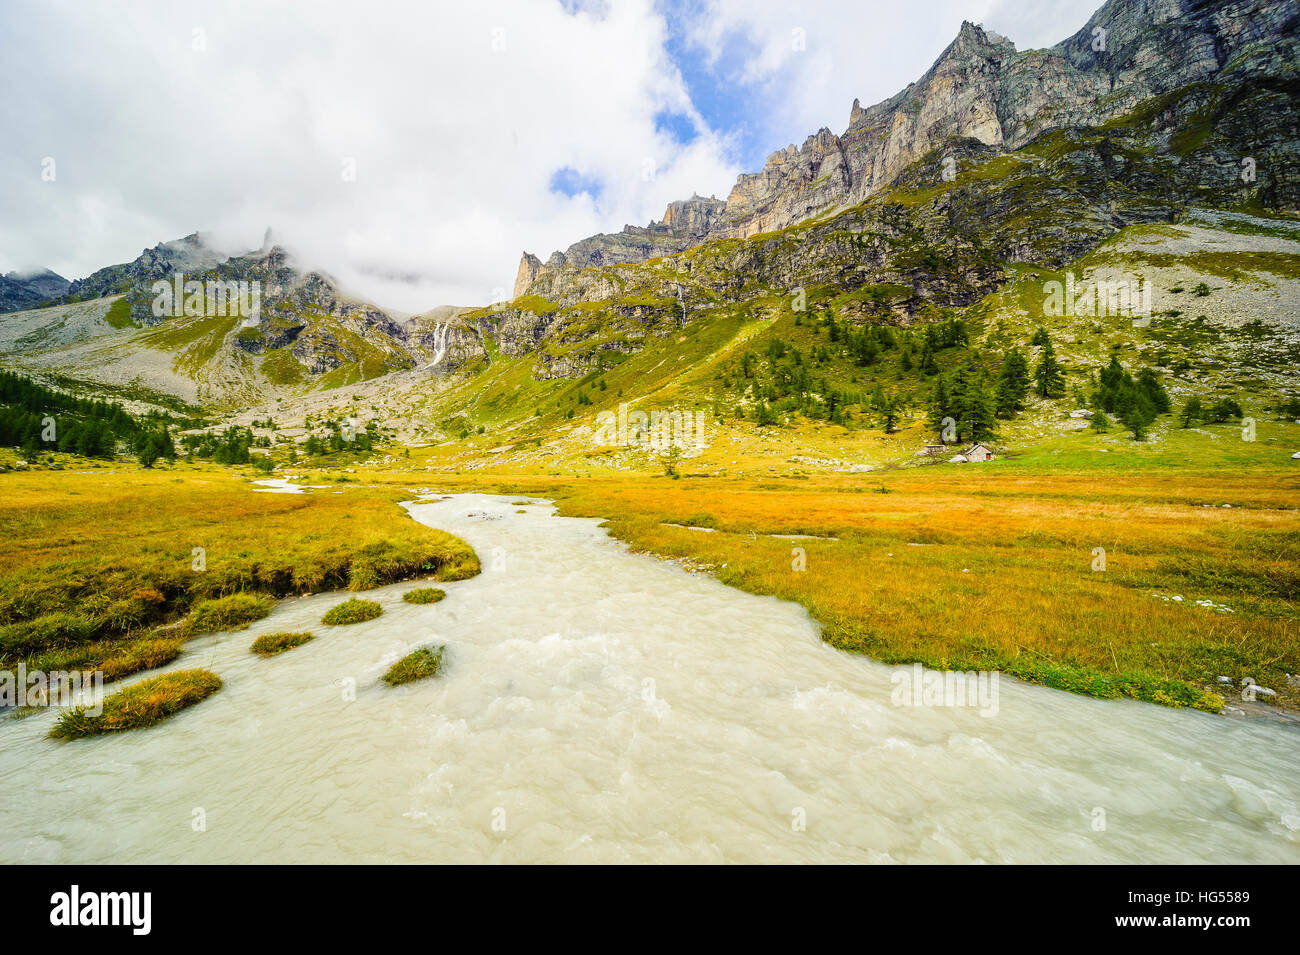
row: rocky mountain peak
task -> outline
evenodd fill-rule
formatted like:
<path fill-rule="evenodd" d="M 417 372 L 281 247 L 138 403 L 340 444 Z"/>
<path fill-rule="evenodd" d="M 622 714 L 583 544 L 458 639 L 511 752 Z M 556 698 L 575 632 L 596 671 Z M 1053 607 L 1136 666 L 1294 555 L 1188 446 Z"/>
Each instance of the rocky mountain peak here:
<path fill-rule="evenodd" d="M 0 277 L 0 312 L 13 311 L 32 307 L 38 303 L 65 295 L 70 285 L 68 280 L 47 268 L 20 270 L 14 270 Z"/>
<path fill-rule="evenodd" d="M 1015 51 L 1014 43 L 994 31 L 986 31 L 983 26 L 964 20 L 956 37 L 945 53 L 940 56 L 939 61 L 953 55 L 985 55 L 990 49 Z"/>
<path fill-rule="evenodd" d="M 666 209 L 661 224 L 669 230 L 700 235 L 707 234 L 715 219 L 725 208 L 726 202 L 713 198 L 705 198 L 695 194 L 690 199 L 671 202 Z"/>
<path fill-rule="evenodd" d="M 536 279 L 542 267 L 542 262 L 536 255 L 523 251 L 514 286 L 514 297 L 519 297 L 525 294 L 528 288 Z"/>
<path fill-rule="evenodd" d="M 889 99 L 866 108 L 855 98 L 846 131 L 839 136 L 824 128 L 808 138 L 801 149 L 791 145 L 769 154 L 761 172 L 741 174 L 724 204 L 697 205 L 698 197 L 670 205 L 664 221 L 582 240 L 544 265 L 526 254 L 516 280 L 516 296 L 555 269 L 637 262 L 682 251 L 707 239 L 740 238 L 785 227 L 829 210 L 859 203 L 896 179 L 908 166 L 945 144 L 967 139 L 1005 152 L 1018 149 L 1040 135 L 1063 128 L 1099 126 L 1158 96 L 1208 80 L 1231 87 L 1235 78 L 1292 72 L 1299 49 L 1300 0 L 1108 0 L 1076 34 L 1051 49 L 1019 52 L 1011 40 L 968 21 L 922 77 Z"/>

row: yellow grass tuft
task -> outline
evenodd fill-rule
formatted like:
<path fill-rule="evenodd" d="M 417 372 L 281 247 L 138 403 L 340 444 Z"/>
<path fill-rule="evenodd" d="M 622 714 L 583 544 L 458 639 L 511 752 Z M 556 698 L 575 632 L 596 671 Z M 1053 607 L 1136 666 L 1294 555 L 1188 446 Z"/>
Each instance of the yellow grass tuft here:
<path fill-rule="evenodd" d="M 102 713 L 90 716 L 85 707 L 78 707 L 63 714 L 49 733 L 49 737 L 69 740 L 83 737 L 152 726 L 179 711 L 201 701 L 222 687 L 221 679 L 207 670 L 196 669 L 175 671 L 151 678 L 126 687 L 103 701 Z"/>

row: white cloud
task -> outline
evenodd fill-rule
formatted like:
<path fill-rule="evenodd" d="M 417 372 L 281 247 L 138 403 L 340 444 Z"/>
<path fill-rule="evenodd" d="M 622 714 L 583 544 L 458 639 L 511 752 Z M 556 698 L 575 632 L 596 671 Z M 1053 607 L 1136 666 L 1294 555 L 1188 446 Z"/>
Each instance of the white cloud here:
<path fill-rule="evenodd" d="M 940 0 L 922 5 L 887 2 L 790 5 L 780 0 L 689 0 L 687 30 L 704 53 L 739 35 L 753 54 L 732 78 L 740 91 L 729 126 L 709 130 L 666 51 L 667 24 L 650 0 L 423 2 L 210 3 L 142 2 L 127 7 L 57 0 L 11 0 L 0 9 L 0 129 L 0 269 L 44 264 L 71 278 L 135 257 L 143 246 L 204 229 L 237 246 L 256 247 L 268 225 L 309 264 L 334 274 L 346 288 L 381 305 L 412 311 L 443 303 L 481 304 L 511 286 L 521 248 L 544 256 L 583 237 L 659 217 L 668 201 L 698 192 L 725 196 L 738 173 L 733 146 L 743 126 L 770 151 L 804 138 L 822 125 L 843 132 L 854 96 L 869 104 L 891 95 L 924 72 L 966 19 L 982 21 L 1025 47 L 1051 44 L 1082 26 L 1095 0 L 1056 0 L 1012 6 L 1009 0 Z M 655 114 L 667 110 L 690 116 L 702 134 L 685 147 L 655 128 Z M 564 166 L 603 184 L 598 197 L 550 192 L 551 175 Z M 57 180 L 41 181 L 42 158 L 57 162 Z M 343 162 L 355 160 L 356 181 L 343 181 Z M 795 28 L 805 31 L 806 50 L 791 42 Z"/>
<path fill-rule="evenodd" d="M 736 84 L 751 86 L 762 103 L 755 102 L 752 112 L 768 152 L 802 140 L 823 126 L 839 135 L 847 127 L 851 103 L 857 97 L 865 107 L 890 97 L 923 74 L 956 36 L 963 20 L 979 23 L 1008 37 L 1022 50 L 1053 45 L 1080 29 L 1102 0 L 926 0 L 922 3 L 885 0 L 851 3 L 757 3 L 752 0 L 696 0 L 683 20 L 693 48 Z M 751 52 L 740 66 L 729 64 L 717 54 L 738 37 Z"/>
<path fill-rule="evenodd" d="M 490 3 L 356 3 L 138 4 L 128 10 L 95 4 L 9 3 L 0 18 L 0 115 L 9 134 L 0 150 L 0 265 L 45 264 L 72 278 L 137 255 L 142 246 L 200 229 L 255 248 L 267 224 L 307 262 L 331 271 L 346 286 L 383 305 L 412 310 L 446 302 L 482 303 L 498 288 L 510 288 L 522 247 L 545 255 L 591 233 L 657 217 L 670 199 L 735 179 L 719 138 L 707 133 L 685 148 L 655 131 L 654 116 L 660 109 L 691 110 L 676 70 L 663 54 L 664 23 L 648 2 L 623 2 L 571 15 L 557 2 L 503 1 Z M 603 183 L 598 202 L 550 193 L 550 176 L 565 166 Z M 56 159 L 57 180 L 42 182 L 40 162 L 47 155 Z M 343 181 L 343 163 L 355 161 L 356 181 Z M 383 276 L 421 276 L 415 287 Z M 655 164 L 656 176 L 644 178 L 647 160 Z"/>

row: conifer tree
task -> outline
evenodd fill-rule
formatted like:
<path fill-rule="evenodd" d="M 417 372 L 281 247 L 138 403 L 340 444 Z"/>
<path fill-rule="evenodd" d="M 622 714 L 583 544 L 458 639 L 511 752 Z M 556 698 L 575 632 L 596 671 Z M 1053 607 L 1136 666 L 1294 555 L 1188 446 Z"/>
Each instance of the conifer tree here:
<path fill-rule="evenodd" d="M 1064 391 L 1064 376 L 1063 369 L 1055 357 L 1053 346 L 1044 333 L 1042 349 L 1038 366 L 1035 371 L 1034 376 L 1037 392 L 1041 398 L 1059 397 Z"/>
<path fill-rule="evenodd" d="M 1004 356 L 1003 364 L 998 378 L 996 392 L 996 412 L 998 417 L 1010 418 L 1023 409 L 1030 379 L 1028 364 L 1023 354 L 1014 348 Z"/>
<path fill-rule="evenodd" d="M 992 437 L 996 432 L 996 423 L 995 416 L 996 404 L 994 394 L 981 376 L 968 379 L 964 392 L 964 400 L 959 421 L 960 434 L 963 438 L 973 441 L 982 441 Z"/>

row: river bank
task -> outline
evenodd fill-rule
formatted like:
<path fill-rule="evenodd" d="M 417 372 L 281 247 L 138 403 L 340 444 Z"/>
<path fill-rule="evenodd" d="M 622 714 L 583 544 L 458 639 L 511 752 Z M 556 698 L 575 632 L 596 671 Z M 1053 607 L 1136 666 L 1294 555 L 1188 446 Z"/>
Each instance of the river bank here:
<path fill-rule="evenodd" d="M 831 649 L 802 606 L 729 588 L 707 576 L 632 552 L 591 520 L 559 517 L 552 505 L 509 496 L 458 495 L 407 505 L 415 520 L 465 539 L 481 557 L 482 575 L 443 584 L 447 599 L 425 607 L 404 603 L 402 583 L 370 590 L 384 616 L 345 628 L 321 628 L 320 617 L 343 593 L 291 598 L 247 630 L 195 640 L 175 667 L 203 665 L 224 679 L 224 690 L 154 729 L 64 744 L 43 739 L 44 713 L 0 727 L 0 780 L 14 796 L 0 805 L 0 838 L 7 858 L 29 861 L 602 861 L 1087 862 L 1300 861 L 1300 771 L 1292 760 L 1294 734 L 1285 727 L 1059 693 L 1004 678 L 997 685 L 996 708 L 897 699 L 909 671 Z M 439 677 L 394 690 L 378 679 L 392 660 L 433 639 L 449 648 Z M 269 661 L 248 651 L 263 632 L 315 629 L 317 639 Z"/>

